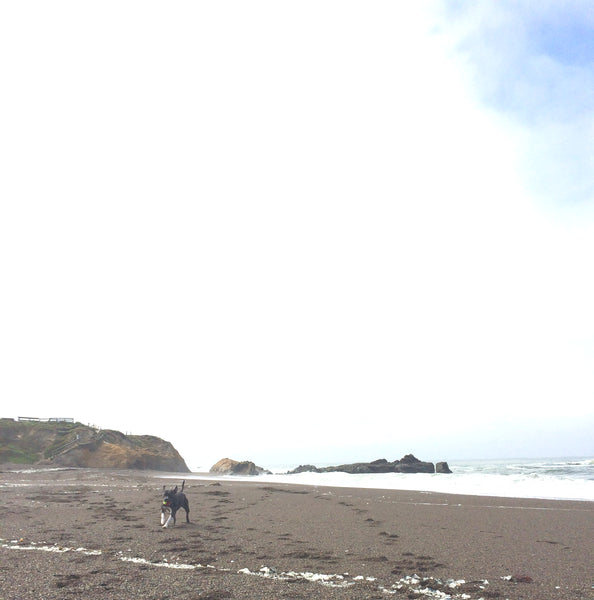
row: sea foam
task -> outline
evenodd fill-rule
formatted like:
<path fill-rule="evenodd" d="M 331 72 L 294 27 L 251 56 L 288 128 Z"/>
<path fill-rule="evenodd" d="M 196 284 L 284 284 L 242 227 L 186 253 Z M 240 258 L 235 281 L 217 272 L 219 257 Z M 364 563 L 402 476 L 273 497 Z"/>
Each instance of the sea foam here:
<path fill-rule="evenodd" d="M 351 474 L 339 472 L 318 473 L 307 472 L 291 475 L 286 474 L 291 467 L 285 469 L 277 468 L 273 474 L 250 477 L 229 476 L 236 480 L 321 486 L 420 491 L 455 494 L 504 497 L 594 501 L 594 458 L 556 459 L 461 461 L 450 461 L 453 474 L 403 474 L 399 473 L 367 474 Z M 210 479 L 218 477 L 204 474 L 192 474 L 187 479 Z"/>

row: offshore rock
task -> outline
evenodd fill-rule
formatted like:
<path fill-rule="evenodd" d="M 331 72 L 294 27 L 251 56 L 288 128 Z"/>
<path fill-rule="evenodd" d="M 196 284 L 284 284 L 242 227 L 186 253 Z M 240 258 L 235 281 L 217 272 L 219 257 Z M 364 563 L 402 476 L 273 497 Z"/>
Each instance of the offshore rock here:
<path fill-rule="evenodd" d="M 255 465 L 252 461 L 238 461 L 227 458 L 223 458 L 213 465 L 210 469 L 211 473 L 227 475 L 232 475 L 251 476 L 265 474 L 271 474 L 271 472 Z"/>
<path fill-rule="evenodd" d="M 312 465 L 301 465 L 289 472 L 289 474 L 297 474 L 305 472 L 321 472 L 316 466 Z"/>
<path fill-rule="evenodd" d="M 370 462 L 355 463 L 326 467 L 316 467 L 312 465 L 302 465 L 291 471 L 287 474 L 295 474 L 305 472 L 315 472 L 319 473 L 330 472 L 343 472 L 351 474 L 390 473 L 436 473 L 435 466 L 432 462 L 421 461 L 411 454 L 408 454 L 401 459 L 390 462 L 385 459 L 380 459 Z"/>
<path fill-rule="evenodd" d="M 447 462 L 443 461 L 445 462 L 437 462 L 435 471 L 436 473 L 451 474 L 452 472 Z"/>

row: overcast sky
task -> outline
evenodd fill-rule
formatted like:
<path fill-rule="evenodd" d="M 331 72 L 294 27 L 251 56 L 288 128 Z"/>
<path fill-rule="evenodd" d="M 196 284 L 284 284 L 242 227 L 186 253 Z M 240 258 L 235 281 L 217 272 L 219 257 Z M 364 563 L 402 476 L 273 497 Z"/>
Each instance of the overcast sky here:
<path fill-rule="evenodd" d="M 351 2 L 347 1 L 107 2 L 13 2 L 0 4 L 0 370 L 1 416 L 67 417 L 104 427 L 171 440 L 193 470 L 227 456 L 268 465 L 399 458 L 409 451 L 426 460 L 511 456 L 594 455 L 594 4 L 584 1 Z"/>

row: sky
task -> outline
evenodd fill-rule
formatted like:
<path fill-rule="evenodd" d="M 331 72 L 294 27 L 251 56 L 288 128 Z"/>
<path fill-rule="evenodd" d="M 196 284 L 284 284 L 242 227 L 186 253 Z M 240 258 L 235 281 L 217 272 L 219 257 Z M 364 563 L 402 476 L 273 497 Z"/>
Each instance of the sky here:
<path fill-rule="evenodd" d="M 594 6 L 584 1 L 377 1 L 134 2 L 127 0 L 86 3 L 61 1 L 0 4 L 0 169 L 0 416 L 67 417 L 99 427 L 159 436 L 173 443 L 193 471 L 227 457 L 268 466 L 397 459 L 410 452 L 424 460 L 594 455 Z"/>

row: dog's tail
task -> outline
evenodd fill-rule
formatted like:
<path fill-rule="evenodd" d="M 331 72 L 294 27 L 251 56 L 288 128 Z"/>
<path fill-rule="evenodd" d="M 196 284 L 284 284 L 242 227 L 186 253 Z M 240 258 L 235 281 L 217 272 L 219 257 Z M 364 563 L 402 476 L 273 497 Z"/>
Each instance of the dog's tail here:
<path fill-rule="evenodd" d="M 181 490 L 179 491 L 183 492 L 185 483 L 185 480 L 182 481 Z"/>

